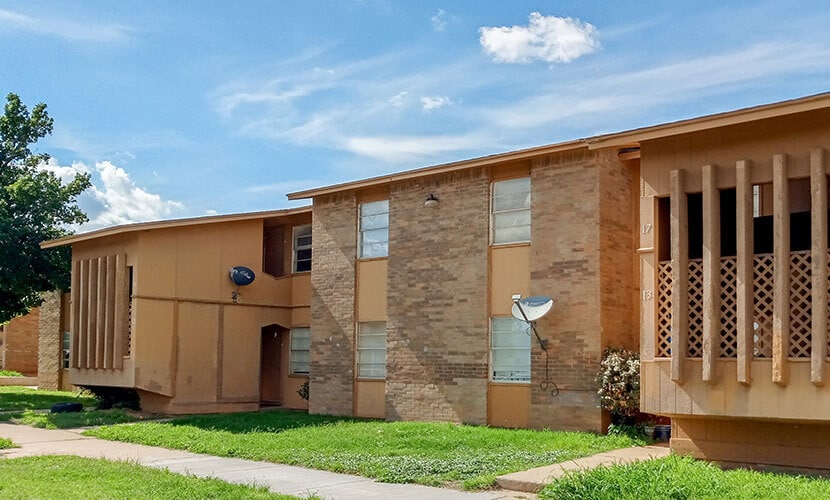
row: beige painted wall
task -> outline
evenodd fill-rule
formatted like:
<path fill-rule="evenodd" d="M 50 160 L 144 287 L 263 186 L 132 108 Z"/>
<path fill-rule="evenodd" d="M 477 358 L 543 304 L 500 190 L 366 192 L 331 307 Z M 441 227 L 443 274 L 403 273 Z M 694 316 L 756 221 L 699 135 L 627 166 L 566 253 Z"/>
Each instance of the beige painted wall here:
<path fill-rule="evenodd" d="M 356 267 L 356 321 L 361 322 L 387 320 L 387 294 L 388 258 L 357 261 Z M 354 384 L 354 416 L 382 418 L 386 416 L 385 403 L 386 385 L 384 380 L 356 380 Z"/>

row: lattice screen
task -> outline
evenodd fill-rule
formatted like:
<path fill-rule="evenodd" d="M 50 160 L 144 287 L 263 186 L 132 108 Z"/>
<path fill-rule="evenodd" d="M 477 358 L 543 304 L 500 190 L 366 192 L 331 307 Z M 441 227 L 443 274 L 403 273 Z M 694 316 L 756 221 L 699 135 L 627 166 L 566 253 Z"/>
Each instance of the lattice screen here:
<path fill-rule="evenodd" d="M 753 353 L 755 358 L 768 358 L 772 356 L 772 325 L 774 290 L 774 260 L 772 254 L 757 254 L 754 259 L 754 319 L 753 323 L 754 331 L 754 346 Z"/>
<path fill-rule="evenodd" d="M 658 263 L 658 280 L 656 297 L 657 315 L 655 353 L 655 357 L 671 357 L 671 306 L 672 268 L 671 261 L 666 261 Z"/>
<path fill-rule="evenodd" d="M 737 261 L 735 257 L 726 257 L 721 259 L 720 271 L 721 279 L 720 285 L 721 287 L 721 316 L 720 320 L 721 326 L 720 353 L 720 357 L 727 358 L 733 358 L 737 357 Z"/>
<path fill-rule="evenodd" d="M 798 358 L 809 358 L 811 354 L 812 277 L 811 268 L 811 256 L 809 251 L 791 252 L 790 274 L 790 356 Z"/>
<path fill-rule="evenodd" d="M 689 311 L 688 338 L 688 343 L 687 356 L 691 358 L 697 358 L 702 357 L 703 351 L 703 272 L 702 258 L 688 261 L 689 271 L 689 285 L 688 289 Z"/>

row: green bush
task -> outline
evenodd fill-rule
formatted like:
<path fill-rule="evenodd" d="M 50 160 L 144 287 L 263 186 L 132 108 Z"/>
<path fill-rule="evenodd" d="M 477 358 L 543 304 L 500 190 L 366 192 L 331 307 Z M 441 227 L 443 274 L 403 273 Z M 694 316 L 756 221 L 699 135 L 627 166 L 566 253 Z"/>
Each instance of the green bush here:
<path fill-rule="evenodd" d="M 22 376 L 24 375 L 19 372 L 11 370 L 7 370 L 3 369 L 4 370 L 0 370 L 0 377 L 24 377 Z"/>
<path fill-rule="evenodd" d="M 631 425 L 635 424 L 639 413 L 640 380 L 640 367 L 639 352 L 618 348 L 609 347 L 604 351 L 599 372 L 596 379 L 600 401 L 600 407 L 610 412 L 612 423 Z"/>

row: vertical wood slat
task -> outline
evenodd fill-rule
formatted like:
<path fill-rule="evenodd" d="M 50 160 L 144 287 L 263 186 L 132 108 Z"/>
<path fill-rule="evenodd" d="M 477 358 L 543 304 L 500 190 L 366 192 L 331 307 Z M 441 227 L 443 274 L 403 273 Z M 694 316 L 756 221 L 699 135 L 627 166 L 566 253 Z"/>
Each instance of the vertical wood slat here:
<path fill-rule="evenodd" d="M 772 374 L 772 381 L 777 384 L 785 386 L 788 382 L 788 365 L 790 326 L 790 225 L 789 192 L 786 157 L 780 154 L 773 157 L 773 192 L 774 256 L 774 298 L 772 331 L 773 335 Z"/>
<path fill-rule="evenodd" d="M 113 368 L 114 359 L 113 356 L 113 346 L 116 329 L 114 324 L 115 310 L 115 297 L 116 291 L 115 287 L 116 267 L 116 258 L 114 255 L 106 256 L 106 288 L 107 292 L 106 297 L 105 335 L 104 356 L 104 368 L 109 369 Z"/>
<path fill-rule="evenodd" d="M 753 194 L 751 180 L 751 165 L 749 161 L 737 161 L 736 166 L 736 199 L 737 285 L 737 381 L 748 386 L 751 382 L 751 365 L 754 348 L 754 290 L 754 237 Z"/>
<path fill-rule="evenodd" d="M 828 325 L 827 304 L 827 262 L 828 258 L 827 229 L 828 198 L 827 193 L 827 177 L 824 171 L 824 159 L 823 150 L 819 149 L 811 152 L 810 160 L 811 200 L 811 242 L 812 283 L 811 382 L 819 386 L 824 384 L 825 360 L 827 356 L 827 331 Z"/>
<path fill-rule="evenodd" d="M 704 165 L 702 169 L 703 209 L 703 341 L 702 368 L 702 379 L 707 382 L 715 381 L 716 358 L 720 355 L 721 306 L 720 265 L 720 195 L 717 186 L 717 167 L 712 165 Z"/>
<path fill-rule="evenodd" d="M 114 317 L 113 368 L 117 370 L 123 369 L 123 357 L 125 353 L 126 343 L 129 300 L 129 286 L 127 277 L 126 254 L 118 254 L 116 257 L 114 286 Z"/>
<path fill-rule="evenodd" d="M 687 197 L 685 191 L 685 172 L 681 170 L 672 170 L 670 174 L 670 229 L 671 235 L 672 283 L 671 358 L 671 379 L 678 384 L 683 382 L 684 371 L 683 367 L 687 350 L 688 326 L 688 234 Z"/>
<path fill-rule="evenodd" d="M 104 349 L 106 321 L 106 296 L 107 292 L 106 287 L 106 257 L 97 257 L 97 282 L 96 305 L 95 358 L 95 368 L 98 369 L 104 368 Z"/>
<path fill-rule="evenodd" d="M 79 265 L 80 271 L 78 293 L 79 310 L 78 321 L 78 368 L 83 369 L 88 368 L 87 364 L 88 354 L 88 341 L 89 295 L 88 291 L 89 287 L 89 260 L 80 260 Z"/>
<path fill-rule="evenodd" d="M 86 351 L 87 361 L 86 368 L 95 368 L 97 321 L 97 300 L 98 264 L 96 259 L 89 259 L 88 264 L 89 272 L 88 276 L 87 293 L 88 308 L 87 315 L 87 336 Z"/>
<path fill-rule="evenodd" d="M 79 368 L 79 339 L 81 315 L 80 313 L 81 297 L 80 283 L 81 279 L 80 275 L 81 271 L 80 261 L 73 261 L 71 268 L 71 285 L 70 330 L 70 337 L 71 341 L 70 348 L 70 368 Z"/>

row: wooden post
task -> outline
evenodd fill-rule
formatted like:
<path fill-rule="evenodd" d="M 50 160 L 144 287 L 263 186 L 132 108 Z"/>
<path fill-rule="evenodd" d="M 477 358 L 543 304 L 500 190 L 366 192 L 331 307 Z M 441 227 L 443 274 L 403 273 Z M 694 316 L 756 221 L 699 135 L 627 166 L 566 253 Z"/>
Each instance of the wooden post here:
<path fill-rule="evenodd" d="M 671 332 L 671 379 L 677 383 L 683 383 L 684 379 L 683 365 L 687 354 L 688 323 L 689 319 L 688 306 L 688 224 L 687 197 L 685 191 L 685 172 L 681 170 L 672 170 L 670 174 L 670 219 L 672 274 L 672 309 Z"/>
<path fill-rule="evenodd" d="M 115 287 L 116 269 L 116 255 L 111 255 L 106 257 L 106 303 L 105 329 L 104 366 L 105 369 L 112 369 L 114 361 L 113 347 L 114 343 L 114 338 L 117 333 L 114 325 L 115 303 L 115 299 L 116 291 Z"/>
<path fill-rule="evenodd" d="M 750 172 L 751 166 L 750 161 L 737 161 L 736 166 L 736 230 L 737 252 L 737 355 L 737 379 L 739 383 L 747 385 L 751 384 L 751 365 L 754 349 L 754 238 L 753 195 Z"/>
<path fill-rule="evenodd" d="M 96 330 L 95 334 L 96 342 L 94 368 L 101 369 L 105 367 L 104 358 L 104 352 L 106 320 L 106 297 L 107 293 L 106 286 L 106 257 L 98 257 L 96 260 L 98 270 L 97 273 L 97 290 L 96 295 L 97 299 L 96 312 Z"/>
<path fill-rule="evenodd" d="M 78 368 L 83 369 L 88 368 L 87 364 L 88 354 L 88 345 L 89 341 L 88 336 L 89 298 L 89 259 L 79 260 L 80 277 L 79 278 L 78 306 L 79 310 L 78 319 Z"/>
<path fill-rule="evenodd" d="M 790 333 L 790 224 L 789 199 L 789 191 L 785 156 L 780 154 L 773 157 L 773 202 L 774 212 L 773 216 L 774 226 L 774 299 L 772 332 L 773 336 L 772 369 L 772 381 L 777 384 L 785 386 L 788 382 L 788 364 Z"/>
<path fill-rule="evenodd" d="M 79 340 L 81 316 L 80 312 L 81 296 L 80 284 L 81 278 L 80 274 L 81 272 L 79 261 L 73 260 L 71 268 L 71 286 L 70 331 L 71 344 L 70 347 L 70 368 L 77 368 L 80 366 L 79 359 L 80 350 L 79 349 Z"/>
<path fill-rule="evenodd" d="M 128 311 L 130 298 L 129 295 L 129 287 L 125 254 L 119 254 L 116 256 L 114 293 L 115 299 L 114 324 L 113 363 L 113 368 L 117 370 L 123 369 L 123 358 L 126 348 L 126 339 L 128 331 Z"/>
<path fill-rule="evenodd" d="M 811 230 L 812 300 L 811 365 L 811 382 L 819 386 L 824 385 L 825 362 L 827 355 L 828 300 L 828 277 L 827 273 L 828 251 L 827 217 L 828 209 L 827 177 L 824 171 L 824 159 L 823 150 L 819 149 L 811 152 L 810 162 L 811 182 Z"/>
<path fill-rule="evenodd" d="M 712 165 L 704 165 L 702 169 L 703 211 L 703 334 L 702 375 L 703 381 L 711 382 L 715 380 L 716 361 L 720 354 L 721 325 L 720 318 L 721 314 L 720 237 L 720 194 L 717 188 L 717 167 Z"/>

